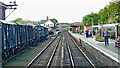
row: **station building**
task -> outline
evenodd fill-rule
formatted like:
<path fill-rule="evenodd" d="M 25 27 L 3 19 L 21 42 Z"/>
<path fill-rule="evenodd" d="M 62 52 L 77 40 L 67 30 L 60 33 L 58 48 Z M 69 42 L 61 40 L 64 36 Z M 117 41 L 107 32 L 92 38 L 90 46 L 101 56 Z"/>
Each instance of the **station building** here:
<path fill-rule="evenodd" d="M 84 29 L 84 24 L 81 22 L 75 22 L 70 25 L 70 30 L 74 33 L 75 33 L 78 31 L 79 33 L 82 26 Z"/>

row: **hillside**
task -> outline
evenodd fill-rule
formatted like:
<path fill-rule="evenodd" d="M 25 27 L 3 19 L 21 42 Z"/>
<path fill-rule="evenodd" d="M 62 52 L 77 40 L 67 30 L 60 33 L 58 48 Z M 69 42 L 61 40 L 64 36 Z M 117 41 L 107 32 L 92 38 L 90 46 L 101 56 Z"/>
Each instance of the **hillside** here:
<path fill-rule="evenodd" d="M 99 21 L 100 23 L 103 22 L 103 24 L 115 23 L 116 19 L 118 23 L 119 21 L 120 23 L 120 17 L 116 18 L 115 18 L 114 14 L 117 12 L 119 14 L 120 14 L 120 1 L 118 0 L 114 0 L 116 1 L 111 2 L 102 9 L 100 9 L 99 13 L 94 13 L 92 12 L 91 14 L 87 14 L 87 15 L 83 17 L 83 21 L 86 26 L 90 26 L 92 21 L 91 18 L 93 18 L 93 22 L 95 22 L 92 24 L 97 25 L 98 25 Z M 119 15 L 119 16 L 120 16 L 120 15 Z"/>

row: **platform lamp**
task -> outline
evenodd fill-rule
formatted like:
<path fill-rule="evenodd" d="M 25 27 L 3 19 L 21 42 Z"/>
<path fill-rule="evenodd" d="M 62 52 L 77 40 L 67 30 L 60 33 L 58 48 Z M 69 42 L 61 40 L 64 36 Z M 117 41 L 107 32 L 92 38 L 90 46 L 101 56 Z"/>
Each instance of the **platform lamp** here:
<path fill-rule="evenodd" d="M 95 19 L 91 18 L 92 22 L 92 39 L 93 37 L 93 20 Z"/>
<path fill-rule="evenodd" d="M 85 33 L 86 31 L 86 25 L 84 24 L 84 36 L 86 37 Z M 88 19 L 88 16 L 86 19 L 85 17 L 85 22 L 84 22 L 85 24 Z"/>
<path fill-rule="evenodd" d="M 103 21 L 101 24 L 101 40 L 103 40 Z"/>
<path fill-rule="evenodd" d="M 118 32 L 117 25 L 117 20 L 119 16 L 119 14 L 117 12 L 114 14 L 116 22 L 116 27 L 115 38 L 115 42 L 117 42 L 117 30 Z M 117 45 L 116 46 L 117 48 Z"/>

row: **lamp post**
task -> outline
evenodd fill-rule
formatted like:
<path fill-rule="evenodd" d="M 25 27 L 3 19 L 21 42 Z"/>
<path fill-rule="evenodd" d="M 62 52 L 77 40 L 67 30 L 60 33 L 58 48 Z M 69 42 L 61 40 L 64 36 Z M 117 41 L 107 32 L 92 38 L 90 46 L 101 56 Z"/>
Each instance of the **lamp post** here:
<path fill-rule="evenodd" d="M 95 19 L 91 18 L 92 22 L 92 39 L 93 37 L 93 20 Z"/>
<path fill-rule="evenodd" d="M 84 35 L 86 38 L 86 33 L 85 35 L 86 31 L 86 26 L 84 24 Z M 88 16 L 86 19 L 85 17 L 85 22 L 84 22 L 85 24 L 88 19 Z"/>
<path fill-rule="evenodd" d="M 103 40 L 103 23 L 102 21 L 101 28 L 101 40 Z"/>
<path fill-rule="evenodd" d="M 117 42 L 117 31 L 118 33 L 117 24 L 117 20 L 119 16 L 119 14 L 117 12 L 114 14 L 116 22 L 116 27 L 115 38 L 115 42 Z M 116 46 L 117 46 L 117 45 L 116 44 Z"/>
<path fill-rule="evenodd" d="M 98 32 L 99 37 L 100 35 L 100 31 L 101 25 L 100 27 L 100 22 L 97 24 L 99 25 Z"/>

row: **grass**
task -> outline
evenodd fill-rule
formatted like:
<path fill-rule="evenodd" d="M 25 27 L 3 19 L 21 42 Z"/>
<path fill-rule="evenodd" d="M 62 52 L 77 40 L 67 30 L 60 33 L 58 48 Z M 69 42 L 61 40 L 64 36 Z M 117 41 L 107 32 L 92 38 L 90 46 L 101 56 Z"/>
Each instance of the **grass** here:
<path fill-rule="evenodd" d="M 101 36 L 97 36 L 95 39 L 95 40 L 100 42 L 104 42 L 105 38 L 104 40 L 104 36 L 102 41 Z"/>

